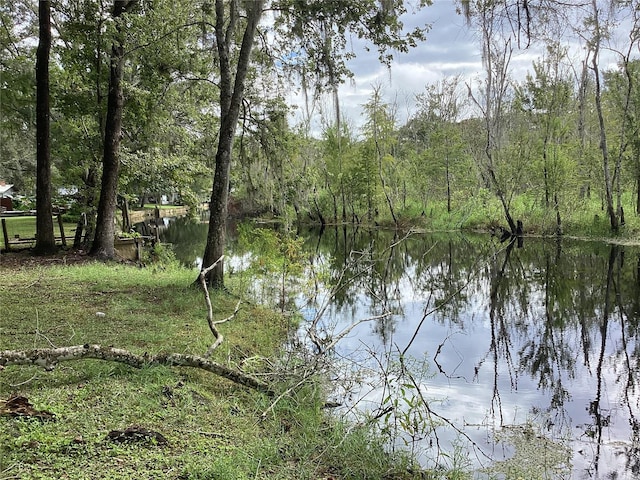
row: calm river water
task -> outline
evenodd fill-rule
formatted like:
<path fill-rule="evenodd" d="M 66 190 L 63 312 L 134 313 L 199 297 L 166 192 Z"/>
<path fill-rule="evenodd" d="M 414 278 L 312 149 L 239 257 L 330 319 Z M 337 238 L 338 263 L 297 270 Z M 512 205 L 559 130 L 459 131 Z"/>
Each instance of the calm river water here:
<path fill-rule="evenodd" d="M 486 236 L 414 234 L 402 239 L 392 232 L 337 228 L 322 232 L 303 232 L 305 253 L 317 276 L 343 282 L 333 293 L 319 325 L 337 332 L 359 320 L 387 312 L 390 316 L 358 325 L 337 345 L 339 355 L 367 369 L 359 391 L 350 395 L 351 405 L 377 415 L 427 462 L 451 465 L 450 457 L 436 455 L 433 449 L 455 451 L 454 444 L 469 452 L 480 477 L 492 474 L 502 478 L 580 478 L 623 479 L 640 478 L 640 328 L 640 248 L 595 242 L 525 238 L 521 247 Z M 165 231 L 164 240 L 175 244 L 177 256 L 189 264 L 202 254 L 206 227 L 178 222 Z M 424 417 L 390 414 L 389 406 L 411 411 L 416 397 L 410 380 L 417 382 L 439 426 L 429 436 L 416 424 Z M 315 283 L 315 289 L 302 289 L 290 300 L 300 307 L 308 324 L 322 308 L 330 290 Z M 426 361 L 430 375 L 392 376 L 391 357 L 402 373 L 412 361 Z M 376 367 L 385 381 L 372 378 Z M 401 402 L 388 398 L 388 394 L 401 395 Z M 310 300 L 310 290 L 319 295 Z"/>

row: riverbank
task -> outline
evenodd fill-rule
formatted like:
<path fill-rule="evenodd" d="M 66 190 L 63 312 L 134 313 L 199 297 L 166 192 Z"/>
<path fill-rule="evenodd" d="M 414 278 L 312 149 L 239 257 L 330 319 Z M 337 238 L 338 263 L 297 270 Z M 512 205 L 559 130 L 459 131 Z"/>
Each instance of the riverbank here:
<path fill-rule="evenodd" d="M 558 226 L 558 214 L 552 209 L 545 208 L 542 203 L 524 194 L 514 197 L 510 206 L 510 213 L 514 221 L 522 220 L 524 236 L 534 237 L 556 237 L 586 239 L 624 244 L 640 242 L 640 215 L 636 213 L 629 195 L 625 196 L 625 221 L 616 232 L 612 231 L 609 219 L 601 201 L 594 196 L 564 206 L 559 212 L 560 223 Z M 428 203 L 428 208 L 408 205 L 395 211 L 395 222 L 388 210 L 381 209 L 374 218 L 368 219 L 364 216 L 358 217 L 360 227 L 398 228 L 423 232 L 494 232 L 508 228 L 503 208 L 497 199 L 485 192 L 479 192 L 477 196 L 456 199 L 449 211 L 446 202 L 433 201 Z M 304 223 L 317 223 L 317 219 L 313 219 L 306 215 L 299 219 Z M 331 217 L 324 216 L 327 226 L 336 223 Z"/>
<path fill-rule="evenodd" d="M 0 478 L 48 479 L 57 478 L 107 478 L 243 479 L 248 478 L 283 479 L 411 478 L 402 459 L 389 457 L 371 431 L 348 427 L 334 420 L 324 408 L 321 390 L 310 384 L 291 393 L 270 409 L 273 398 L 202 370 L 182 367 L 153 366 L 137 369 L 120 363 L 96 360 L 81 360 L 61 363 L 52 372 L 29 366 L 8 366 L 0 371 L 0 468 Z M 212 343 L 203 293 L 191 286 L 196 272 L 170 265 L 141 269 L 133 265 L 96 263 L 81 255 L 60 255 L 35 259 L 24 255 L 21 262 L 6 261 L 10 254 L 0 262 L 1 287 L 0 350 L 56 347 L 99 343 L 129 350 L 143 356 L 172 352 L 202 355 Z M 290 321 L 269 310 L 243 303 L 236 317 L 220 326 L 225 342 L 214 353 L 212 360 L 260 378 L 268 378 L 270 362 L 277 362 Z M 25 397 L 36 410 L 53 414 L 46 419 L 12 416 L 6 400 L 13 396 Z M 215 319 L 231 316 L 237 299 L 213 293 L 212 304 Z M 275 383 L 274 389 L 285 391 L 286 385 Z M 129 438 L 124 433 L 128 429 L 139 433 Z M 139 432 L 154 432 L 161 436 L 145 436 Z"/>

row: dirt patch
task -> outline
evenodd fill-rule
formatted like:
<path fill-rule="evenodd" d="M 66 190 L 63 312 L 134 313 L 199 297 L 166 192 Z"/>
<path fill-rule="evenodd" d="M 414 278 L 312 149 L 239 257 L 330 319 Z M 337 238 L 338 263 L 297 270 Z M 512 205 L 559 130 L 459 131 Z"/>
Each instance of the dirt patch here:
<path fill-rule="evenodd" d="M 0 269 L 10 269 L 22 267 L 50 266 L 55 265 L 69 265 L 96 262 L 95 258 L 88 256 L 86 251 L 77 249 L 63 249 L 54 254 L 48 255 L 35 255 L 31 249 L 22 249 L 9 252 L 4 252 L 0 253 Z"/>

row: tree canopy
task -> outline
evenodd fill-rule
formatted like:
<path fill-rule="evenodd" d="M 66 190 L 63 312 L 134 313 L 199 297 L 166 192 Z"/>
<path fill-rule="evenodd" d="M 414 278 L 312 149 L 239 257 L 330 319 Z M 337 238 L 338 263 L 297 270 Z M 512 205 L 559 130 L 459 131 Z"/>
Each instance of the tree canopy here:
<path fill-rule="evenodd" d="M 143 204 L 146 198 L 171 193 L 193 208 L 208 199 L 210 228 L 204 262 L 210 265 L 223 256 L 229 204 L 236 211 L 277 216 L 285 221 L 389 223 L 396 226 L 418 221 L 470 227 L 506 222 L 508 231 L 516 232 L 519 218 L 541 233 L 562 234 L 568 226 L 565 220 L 590 203 L 602 203 L 610 232 L 618 232 L 640 206 L 640 149 L 637 144 L 637 36 L 638 2 L 578 2 L 574 5 L 552 0 L 504 2 L 460 1 L 458 7 L 477 36 L 484 69 L 473 77 L 453 76 L 429 83 L 410 102 L 410 112 L 403 121 L 386 87 L 374 84 L 357 123 L 344 114 L 338 86 L 351 78 L 355 39 L 375 52 L 376 62 L 393 69 L 394 58 L 427 41 L 428 24 L 407 28 L 411 14 L 429 6 L 429 1 L 373 0 L 325 1 L 270 0 L 247 2 L 224 0 L 195 2 L 97 1 L 53 2 L 51 7 L 50 98 L 50 179 L 43 178 L 55 195 L 60 187 L 77 190 L 75 212 L 84 214 L 85 241 L 96 255 L 112 258 L 117 206 L 124 200 Z M 44 19 L 31 1 L 5 2 L 0 9 L 2 52 L 0 178 L 15 185 L 25 206 L 36 185 L 36 62 L 40 20 Z M 514 75 L 511 61 L 515 52 L 525 49 L 535 54 L 527 75 Z M 210 285 L 223 286 L 223 261 L 209 276 Z M 617 67 L 602 67 L 603 51 L 617 59 Z M 310 129 L 312 115 L 320 116 L 321 131 Z M 302 104 L 291 104 L 291 91 L 297 90 Z M 302 111 L 298 125 L 292 122 L 294 110 Z M 614 30 L 624 42 L 610 43 Z M 475 217 L 482 205 L 484 218 Z"/>

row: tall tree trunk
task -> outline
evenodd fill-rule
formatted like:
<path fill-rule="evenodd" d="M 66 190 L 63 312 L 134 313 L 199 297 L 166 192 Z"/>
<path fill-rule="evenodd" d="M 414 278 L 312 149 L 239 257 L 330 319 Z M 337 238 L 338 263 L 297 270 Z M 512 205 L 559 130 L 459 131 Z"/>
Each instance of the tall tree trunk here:
<path fill-rule="evenodd" d="M 588 87 L 588 59 L 582 63 L 582 69 L 579 81 L 578 96 L 578 123 L 579 153 L 578 164 L 580 169 L 579 174 L 582 176 L 580 188 L 580 198 L 590 198 L 590 176 L 586 158 L 586 125 L 585 114 L 587 106 L 586 98 Z"/>
<path fill-rule="evenodd" d="M 611 176 L 609 162 L 609 156 L 603 111 L 602 112 L 601 98 L 600 81 L 597 60 L 597 52 L 592 63 L 595 76 L 595 100 L 600 130 L 600 148 L 602 153 L 605 194 L 606 209 L 610 222 L 611 232 L 617 232 L 619 227 L 618 217 L 613 202 L 613 182 Z"/>
<path fill-rule="evenodd" d="M 555 192 L 554 195 L 554 208 L 556 215 L 556 234 L 557 236 L 561 236 L 563 234 L 561 217 L 559 204 L 559 200 L 557 192 Z"/>
<path fill-rule="evenodd" d="M 619 228 L 619 219 L 615 210 L 613 200 L 613 194 L 614 182 L 611 176 L 609 161 L 609 156 L 603 111 L 601 99 L 601 88 L 599 66 L 599 54 L 600 42 L 602 41 L 598 13 L 598 7 L 596 0 L 592 0 L 592 4 L 594 19 L 595 36 L 591 62 L 591 67 L 594 73 L 595 85 L 595 101 L 600 131 L 600 148 L 602 152 L 606 207 L 610 222 L 611 232 L 617 232 Z"/>
<path fill-rule="evenodd" d="M 446 168 L 445 172 L 446 178 L 446 187 L 447 207 L 447 212 L 451 214 L 451 197 L 450 164 L 449 156 L 447 153 L 445 166 Z"/>
<path fill-rule="evenodd" d="M 636 153 L 636 215 L 640 217 L 640 159 Z"/>
<path fill-rule="evenodd" d="M 220 105 L 221 119 L 216 156 L 216 162 L 210 204 L 210 216 L 206 247 L 203 257 L 203 267 L 208 267 L 223 256 L 226 239 L 226 225 L 232 146 L 245 86 L 245 80 L 249 68 L 250 56 L 258 23 L 261 17 L 264 0 L 255 0 L 246 4 L 248 8 L 245 28 L 235 73 L 235 82 L 232 77 L 230 52 L 237 20 L 236 12 L 232 11 L 225 29 L 225 0 L 216 0 L 216 21 L 215 30 L 220 66 Z M 224 288 L 224 262 L 220 261 L 207 277 L 207 282 L 211 287 L 219 289 Z M 231 9 L 237 7 L 236 2 L 231 2 Z"/>
<path fill-rule="evenodd" d="M 36 180 L 36 239 L 35 252 L 41 254 L 50 253 L 56 250 L 52 213 L 50 137 L 50 106 L 49 83 L 49 59 L 52 39 L 51 34 L 51 22 L 50 15 L 51 1 L 39 1 L 39 41 L 37 49 L 36 68 L 36 86 L 37 90 L 36 107 L 36 127 L 37 149 L 36 167 L 37 171 Z"/>
<path fill-rule="evenodd" d="M 112 45 L 110 63 L 110 73 L 105 130 L 102 180 L 97 215 L 95 236 L 90 255 L 106 259 L 116 258 L 114 245 L 115 231 L 114 222 L 116 207 L 116 201 L 120 163 L 119 154 L 121 139 L 123 102 L 123 89 L 122 85 L 124 61 L 123 30 L 122 23 L 117 19 L 134 4 L 136 0 L 120 1 L 115 0 L 112 16 L 116 22 L 116 30 L 117 34 Z"/>

